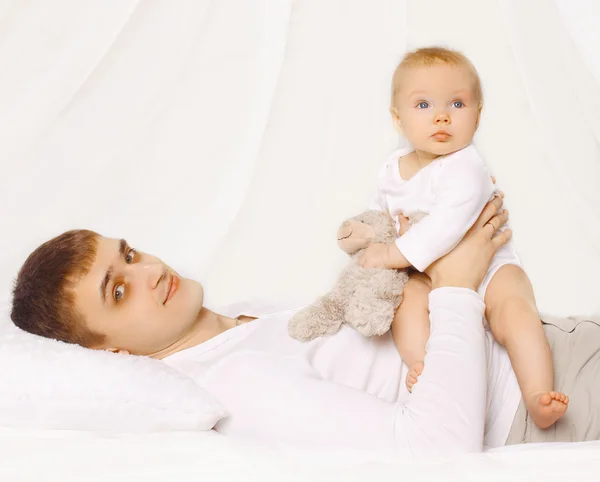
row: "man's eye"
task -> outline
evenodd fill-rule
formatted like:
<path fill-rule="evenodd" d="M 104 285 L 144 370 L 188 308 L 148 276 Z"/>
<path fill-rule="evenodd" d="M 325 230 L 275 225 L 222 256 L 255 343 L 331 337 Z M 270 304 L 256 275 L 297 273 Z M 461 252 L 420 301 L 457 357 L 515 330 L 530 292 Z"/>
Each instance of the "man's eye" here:
<path fill-rule="evenodd" d="M 114 298 L 116 302 L 119 302 L 123 297 L 125 292 L 125 288 L 124 284 L 120 284 L 115 288 L 114 293 Z"/>
<path fill-rule="evenodd" d="M 429 107 L 429 106 L 428 102 L 422 101 L 418 103 L 417 106 L 418 109 L 425 109 Z"/>
<path fill-rule="evenodd" d="M 452 104 L 452 106 L 456 108 L 460 108 L 464 107 L 464 105 L 462 101 L 454 101 Z"/>
<path fill-rule="evenodd" d="M 135 259 L 136 250 L 132 248 L 127 252 L 126 259 L 127 264 L 132 264 Z"/>

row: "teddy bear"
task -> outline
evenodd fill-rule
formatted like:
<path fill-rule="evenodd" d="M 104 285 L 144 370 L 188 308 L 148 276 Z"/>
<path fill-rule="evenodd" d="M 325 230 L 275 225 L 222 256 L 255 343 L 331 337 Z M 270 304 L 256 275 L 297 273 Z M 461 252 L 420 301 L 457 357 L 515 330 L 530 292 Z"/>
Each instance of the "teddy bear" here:
<path fill-rule="evenodd" d="M 357 264 L 366 247 L 373 243 L 392 243 L 398 236 L 395 223 L 388 213 L 374 210 L 369 210 L 346 221 L 338 228 L 338 245 L 353 259 L 341 274 L 332 290 L 320 298 L 314 303 L 298 311 L 289 321 L 288 328 L 290 336 L 301 341 L 306 341 L 336 333 L 344 323 L 352 327 L 364 336 L 382 335 L 389 330 L 396 311 L 402 300 L 403 288 L 409 278 L 407 270 L 380 268 L 364 268 Z"/>

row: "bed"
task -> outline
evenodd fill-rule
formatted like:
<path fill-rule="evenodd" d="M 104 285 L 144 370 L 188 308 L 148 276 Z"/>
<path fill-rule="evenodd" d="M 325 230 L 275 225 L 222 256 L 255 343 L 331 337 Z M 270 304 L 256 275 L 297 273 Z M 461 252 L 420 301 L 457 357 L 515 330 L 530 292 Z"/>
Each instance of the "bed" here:
<path fill-rule="evenodd" d="M 591 0 L 540 0 L 499 2 L 424 0 L 192 0 L 170 1 L 110 0 L 100 4 L 70 0 L 0 1 L 0 120 L 1 204 L 0 302 L 8 305 L 13 278 L 28 253 L 44 240 L 67 229 L 83 227 L 128 240 L 131 245 L 158 255 L 183 274 L 198 279 L 205 285 L 207 306 L 217 306 L 250 299 L 277 300 L 299 307 L 329 287 L 346 260 L 331 236 L 341 220 L 363 210 L 371 195 L 378 170 L 386 154 L 400 142 L 388 118 L 389 80 L 396 64 L 406 49 L 437 43 L 464 51 L 479 69 L 486 101 L 476 143 L 504 190 L 521 259 L 534 284 L 540 310 L 557 316 L 600 314 L 596 275 L 600 268 L 600 59 L 598 55 L 600 6 Z M 403 462 L 380 459 L 377 454 L 309 454 L 290 450 L 257 447 L 229 440 L 213 432 L 130 435 L 0 428 L 0 480 L 247 480 L 273 478 L 280 480 L 361 479 L 397 480 L 407 471 L 414 480 L 595 480 L 600 472 L 599 443 L 510 447 L 450 460 Z M 0 323 L 8 322 L 5 309 Z"/>
<path fill-rule="evenodd" d="M 124 482 L 141 480 L 148 481 L 194 481 L 271 480 L 292 481 L 309 480 L 382 481 L 412 480 L 416 481 L 493 480 L 520 481 L 597 480 L 600 467 L 600 441 L 575 444 L 540 444 L 496 449 L 484 453 L 445 459 L 413 461 L 401 461 L 383 458 L 374 453 L 322 453 L 261 447 L 230 440 L 214 432 L 190 433 L 171 433 L 113 436 L 80 432 L 1 429 L 0 434 L 0 476 L 2 480 L 16 482 L 32 480 L 89 481 L 117 480 Z"/>

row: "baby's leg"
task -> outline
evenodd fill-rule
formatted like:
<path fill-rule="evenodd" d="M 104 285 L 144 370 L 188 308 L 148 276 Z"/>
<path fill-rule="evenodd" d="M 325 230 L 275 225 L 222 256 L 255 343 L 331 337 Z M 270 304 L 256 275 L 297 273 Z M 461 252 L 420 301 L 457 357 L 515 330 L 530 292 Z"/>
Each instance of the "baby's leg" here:
<path fill-rule="evenodd" d="M 537 309 L 532 286 L 527 276 L 520 267 L 513 265 L 506 265 L 501 267 L 492 279 L 485 294 L 486 316 L 496 340 L 506 347 L 528 411 L 536 425 L 541 428 L 548 428 L 567 412 L 568 398 L 564 394 L 553 391 L 553 367 L 552 356 Z"/>
<path fill-rule="evenodd" d="M 430 328 L 428 305 L 428 297 L 431 289 L 426 276 L 419 273 L 411 276 L 404 288 L 403 300 L 396 312 L 392 324 L 392 333 L 394 341 L 400 355 L 409 368 L 406 383 L 408 390 L 412 393 L 412 388 L 422 371 L 426 351 L 425 347 L 429 338 Z"/>

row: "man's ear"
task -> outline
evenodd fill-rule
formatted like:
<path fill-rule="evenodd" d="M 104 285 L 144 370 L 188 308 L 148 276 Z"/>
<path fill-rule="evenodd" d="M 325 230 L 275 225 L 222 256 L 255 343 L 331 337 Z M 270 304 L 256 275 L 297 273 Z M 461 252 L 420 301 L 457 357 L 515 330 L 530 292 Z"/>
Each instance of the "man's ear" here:
<path fill-rule="evenodd" d="M 129 351 L 116 348 L 107 348 L 106 351 L 113 353 L 124 355 L 130 355 L 130 353 Z"/>
<path fill-rule="evenodd" d="M 390 106 L 390 115 L 391 113 L 393 123 L 396 128 L 401 135 L 403 134 L 402 123 L 401 125 L 400 117 L 398 111 L 396 107 L 392 106 L 391 108 Z"/>

